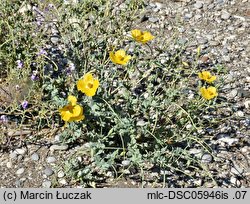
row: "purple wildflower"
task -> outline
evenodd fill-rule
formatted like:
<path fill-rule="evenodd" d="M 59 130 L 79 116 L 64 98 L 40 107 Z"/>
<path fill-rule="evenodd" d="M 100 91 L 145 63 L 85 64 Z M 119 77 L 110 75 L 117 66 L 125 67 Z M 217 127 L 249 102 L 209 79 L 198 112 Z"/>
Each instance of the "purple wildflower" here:
<path fill-rule="evenodd" d="M 20 60 L 15 61 L 17 62 L 17 68 L 21 69 L 23 66 L 23 62 Z"/>
<path fill-rule="evenodd" d="M 26 101 L 23 101 L 21 105 L 22 105 L 23 109 L 27 109 L 28 107 L 28 101 L 24 100 Z"/>
<path fill-rule="evenodd" d="M 75 69 L 75 65 L 73 63 L 69 63 L 67 70 L 66 69 L 67 74 L 71 74 Z"/>
<path fill-rule="evenodd" d="M 8 121 L 8 119 L 6 115 L 1 115 L 0 118 L 0 122 L 5 123 L 9 122 Z"/>
<path fill-rule="evenodd" d="M 39 79 L 38 72 L 39 71 L 33 71 L 32 75 L 31 76 L 31 80 L 34 81 L 38 80 Z"/>
<path fill-rule="evenodd" d="M 47 55 L 47 53 L 44 49 L 40 49 L 40 50 L 37 55 L 39 56 L 42 55 Z"/>

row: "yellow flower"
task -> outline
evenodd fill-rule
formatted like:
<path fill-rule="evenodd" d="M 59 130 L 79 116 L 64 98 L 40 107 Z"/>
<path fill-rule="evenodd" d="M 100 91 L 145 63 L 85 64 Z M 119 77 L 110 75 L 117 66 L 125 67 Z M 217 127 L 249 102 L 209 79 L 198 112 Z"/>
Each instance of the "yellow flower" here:
<path fill-rule="evenodd" d="M 115 52 L 110 52 L 109 55 L 112 62 L 116 64 L 122 65 L 126 65 L 131 58 L 131 56 L 130 55 L 126 55 L 126 52 L 123 50 L 119 50 Z"/>
<path fill-rule="evenodd" d="M 83 114 L 83 108 L 79 105 L 77 104 L 77 100 L 75 96 L 69 95 L 68 98 L 69 104 L 65 106 L 64 107 L 59 109 L 60 114 L 63 120 L 67 122 L 78 121 L 82 120 L 86 117 Z"/>
<path fill-rule="evenodd" d="M 99 87 L 99 81 L 96 79 L 94 79 L 91 73 L 86 73 L 83 77 L 83 79 L 78 80 L 77 85 L 77 87 L 78 91 L 82 91 L 81 92 L 86 94 L 87 96 L 91 97 L 95 95 L 98 87 Z"/>
<path fill-rule="evenodd" d="M 211 87 L 205 88 L 206 87 L 201 87 L 200 90 L 201 94 L 203 97 L 204 98 L 208 100 L 212 99 L 218 95 L 217 91 L 215 87 L 209 86 Z"/>
<path fill-rule="evenodd" d="M 131 31 L 132 36 L 136 41 L 144 44 L 151 40 L 155 38 L 151 33 L 147 31 L 143 31 L 136 29 L 135 29 Z"/>
<path fill-rule="evenodd" d="M 208 71 L 203 71 L 199 73 L 198 74 L 198 75 L 200 79 L 205 81 L 209 83 L 212 83 L 215 79 L 216 81 L 216 76 L 212 76 L 210 72 Z"/>

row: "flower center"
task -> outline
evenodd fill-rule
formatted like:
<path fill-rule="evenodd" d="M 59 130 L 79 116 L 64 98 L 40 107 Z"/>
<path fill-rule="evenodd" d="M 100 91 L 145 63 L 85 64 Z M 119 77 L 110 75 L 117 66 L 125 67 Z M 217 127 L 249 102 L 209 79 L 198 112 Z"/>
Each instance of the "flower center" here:
<path fill-rule="evenodd" d="M 93 88 L 93 83 L 92 82 L 88 82 L 87 86 L 89 87 L 87 88 L 91 88 L 89 89 Z"/>

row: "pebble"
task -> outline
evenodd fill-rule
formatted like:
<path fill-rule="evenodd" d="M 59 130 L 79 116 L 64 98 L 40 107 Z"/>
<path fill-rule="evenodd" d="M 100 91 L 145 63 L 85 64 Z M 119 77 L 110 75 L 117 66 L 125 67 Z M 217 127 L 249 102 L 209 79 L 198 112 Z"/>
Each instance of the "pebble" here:
<path fill-rule="evenodd" d="M 50 38 L 50 39 L 53 44 L 57 44 L 59 40 L 59 37 L 58 36 L 54 36 Z"/>
<path fill-rule="evenodd" d="M 234 114 L 238 117 L 244 117 L 244 112 L 242 111 L 238 111 Z"/>
<path fill-rule="evenodd" d="M 210 163 L 212 161 L 212 157 L 211 154 L 207 153 L 204 153 L 201 158 L 201 162 L 206 163 Z"/>
<path fill-rule="evenodd" d="M 122 164 L 124 167 L 128 167 L 130 165 L 130 161 L 128 160 L 124 160 L 123 159 Z"/>
<path fill-rule="evenodd" d="M 47 159 L 46 159 L 48 163 L 52 163 L 56 162 L 56 158 L 54 157 L 47 157 Z"/>
<path fill-rule="evenodd" d="M 193 17 L 194 16 L 190 13 L 186 14 L 184 16 L 185 19 L 189 19 Z"/>
<path fill-rule="evenodd" d="M 44 181 L 42 184 L 43 187 L 46 188 L 50 188 L 52 184 L 52 182 L 50 181 Z"/>
<path fill-rule="evenodd" d="M 242 168 L 241 168 L 236 164 L 232 167 L 231 168 L 231 173 L 236 174 L 234 175 L 242 176 L 242 175 L 244 171 Z"/>
<path fill-rule="evenodd" d="M 68 145 L 53 145 L 50 147 L 50 151 L 56 151 L 56 150 L 60 151 L 64 151 L 68 149 Z"/>
<path fill-rule="evenodd" d="M 24 173 L 25 169 L 23 168 L 21 168 L 17 170 L 16 173 L 18 175 L 20 175 Z"/>
<path fill-rule="evenodd" d="M 44 171 L 44 174 L 47 176 L 51 176 L 54 172 L 50 167 L 46 167 Z"/>
<path fill-rule="evenodd" d="M 58 178 L 61 178 L 65 176 L 65 173 L 63 171 L 59 171 L 57 175 Z"/>
<path fill-rule="evenodd" d="M 226 11 L 223 11 L 221 15 L 221 17 L 224 21 L 225 20 L 229 19 L 231 15 L 229 15 L 231 14 Z"/>
<path fill-rule="evenodd" d="M 31 159 L 34 161 L 38 161 L 39 159 L 39 155 L 36 153 L 34 153 L 31 155 Z"/>
<path fill-rule="evenodd" d="M 194 5 L 195 8 L 197 9 L 201 9 L 203 7 L 203 3 L 201 2 L 196 2 Z"/>
<path fill-rule="evenodd" d="M 231 146 L 236 143 L 237 143 L 239 139 L 238 138 L 234 138 L 224 137 L 226 138 L 222 138 L 218 139 L 218 141 L 226 143 L 230 146 Z"/>
<path fill-rule="evenodd" d="M 61 179 L 60 178 L 59 183 L 63 185 L 67 185 L 68 184 L 66 180 L 67 179 Z"/>
<path fill-rule="evenodd" d="M 9 155 L 11 159 L 16 159 L 17 158 L 17 154 L 15 152 L 11 152 L 13 153 L 9 153 L 11 154 Z"/>
<path fill-rule="evenodd" d="M 15 153 L 19 155 L 24 155 L 27 151 L 27 149 L 25 148 L 20 148 L 22 149 L 18 149 L 14 150 L 14 154 Z"/>
<path fill-rule="evenodd" d="M 229 92 L 228 97 L 232 99 L 236 97 L 238 92 L 236 91 L 238 90 L 234 89 L 233 90 Z"/>
<path fill-rule="evenodd" d="M 12 163 L 11 162 L 7 162 L 6 164 L 7 168 L 12 168 Z"/>
<path fill-rule="evenodd" d="M 159 21 L 159 19 L 154 17 L 149 17 L 149 19 L 148 19 L 150 22 L 155 23 Z"/>
<path fill-rule="evenodd" d="M 21 188 L 23 186 L 23 182 L 24 181 L 19 180 L 15 181 L 15 184 L 16 188 Z"/>
<path fill-rule="evenodd" d="M 236 186 L 234 187 L 240 187 L 241 186 L 241 182 L 237 179 L 235 177 L 231 177 L 230 180 L 230 182 L 234 185 Z"/>

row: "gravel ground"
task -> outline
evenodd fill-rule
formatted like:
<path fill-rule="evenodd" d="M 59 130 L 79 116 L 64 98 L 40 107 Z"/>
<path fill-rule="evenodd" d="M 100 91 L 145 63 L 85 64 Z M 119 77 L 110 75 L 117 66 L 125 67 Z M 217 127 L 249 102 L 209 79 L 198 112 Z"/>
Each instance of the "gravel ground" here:
<path fill-rule="evenodd" d="M 204 117 L 214 117 L 218 114 L 227 119 L 223 120 L 218 128 L 215 129 L 207 128 L 206 133 L 214 137 L 209 143 L 213 148 L 215 157 L 209 154 L 204 154 L 198 149 L 194 148 L 190 150 L 196 157 L 200 158 L 204 166 L 213 177 L 215 181 L 207 183 L 198 173 L 192 172 L 184 172 L 194 177 L 188 180 L 183 176 L 176 175 L 169 171 L 165 171 L 161 169 L 156 169 L 145 173 L 145 181 L 142 183 L 137 182 L 139 177 L 136 173 L 129 175 L 127 179 L 117 180 L 112 178 L 112 171 L 105 184 L 101 184 L 98 186 L 117 187 L 156 187 L 161 185 L 163 175 L 167 175 L 166 187 L 250 187 L 250 90 L 250 69 L 249 65 L 250 57 L 250 0 L 201 0 L 197 1 L 189 0 L 159 0 L 157 1 L 149 1 L 141 20 L 140 27 L 146 28 L 152 31 L 159 32 L 159 36 L 163 34 L 170 38 L 176 33 L 184 42 L 189 44 L 186 55 L 201 45 L 203 57 L 200 60 L 209 64 L 222 64 L 227 68 L 228 72 L 223 76 L 224 82 L 224 87 L 220 91 L 220 95 L 226 99 L 230 105 L 223 107 L 217 112 Z M 57 146 L 58 138 L 56 137 L 46 142 L 48 145 L 29 144 L 7 151 L 0 152 L 0 171 L 2 175 L 0 179 L 0 187 L 51 187 L 55 186 L 60 187 L 77 186 L 77 183 L 74 184 L 65 177 L 65 172 L 60 170 L 63 161 L 75 152 L 79 147 Z M 52 43 L 57 43 L 57 39 L 54 37 Z M 119 8 L 122 9 L 122 3 Z"/>

